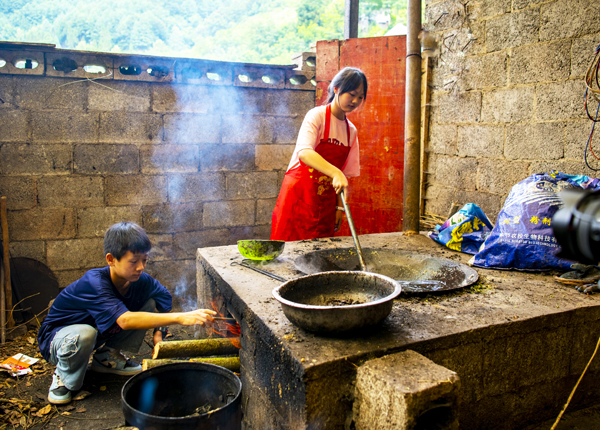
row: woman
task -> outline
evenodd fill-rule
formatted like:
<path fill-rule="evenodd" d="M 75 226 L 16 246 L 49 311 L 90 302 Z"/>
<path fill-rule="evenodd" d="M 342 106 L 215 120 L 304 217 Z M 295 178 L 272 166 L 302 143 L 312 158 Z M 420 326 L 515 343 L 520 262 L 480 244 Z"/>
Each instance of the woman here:
<path fill-rule="evenodd" d="M 358 108 L 366 98 L 368 85 L 366 77 L 360 69 L 348 67 L 339 72 L 334 78 L 328 88 L 328 98 L 325 105 L 313 108 L 307 113 L 300 130 L 294 153 L 283 181 L 282 186 L 272 217 L 271 240 L 279 240 L 292 241 L 332 236 L 340 228 L 344 210 L 340 192 L 348 187 L 348 177 L 357 177 L 360 173 L 357 129 L 345 116 Z"/>

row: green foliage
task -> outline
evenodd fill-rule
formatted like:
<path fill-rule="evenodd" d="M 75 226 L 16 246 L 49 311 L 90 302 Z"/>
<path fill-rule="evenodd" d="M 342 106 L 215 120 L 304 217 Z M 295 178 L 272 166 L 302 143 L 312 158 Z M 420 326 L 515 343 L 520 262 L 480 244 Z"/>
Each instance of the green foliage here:
<path fill-rule="evenodd" d="M 293 54 L 307 50 L 316 40 L 343 39 L 344 13 L 344 0 L 138 0 L 134 1 L 114 0 L 0 0 L 0 40 L 37 43 L 53 43 L 59 48 L 70 49 L 212 59 L 226 61 L 280 64 L 290 64 Z M 406 22 L 406 0 L 362 0 L 360 4 L 361 22 L 360 37 L 384 35 L 389 27 L 380 25 L 371 17 L 384 15 L 390 19 L 390 28 L 397 22 Z"/>

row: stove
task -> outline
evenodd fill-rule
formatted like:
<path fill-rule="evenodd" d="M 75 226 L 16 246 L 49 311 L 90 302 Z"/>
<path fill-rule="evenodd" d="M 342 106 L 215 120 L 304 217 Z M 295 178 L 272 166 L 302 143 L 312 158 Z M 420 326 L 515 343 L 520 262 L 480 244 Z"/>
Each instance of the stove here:
<path fill-rule="evenodd" d="M 236 264 L 243 260 L 236 245 L 197 249 L 197 280 L 198 306 L 206 308 L 216 304 L 221 312 L 231 314 L 240 323 L 242 399 L 245 429 L 331 429 L 364 428 L 366 401 L 365 378 L 376 368 L 379 375 L 402 375 L 402 363 L 410 363 L 425 374 L 447 375 L 437 381 L 436 398 L 431 398 L 415 413 L 445 417 L 443 428 L 482 429 L 512 429 L 555 416 L 560 410 L 593 351 L 600 332 L 600 297 L 583 295 L 572 288 L 555 283 L 551 275 L 475 268 L 479 276 L 479 283 L 442 294 L 401 295 L 395 300 L 391 313 L 382 323 L 363 333 L 341 337 L 329 337 L 312 334 L 291 324 L 270 292 L 281 282 Z M 362 248 L 405 252 L 436 257 L 466 264 L 471 256 L 444 248 L 423 235 L 404 236 L 401 232 L 360 236 Z M 306 254 L 353 247 L 352 238 L 346 237 L 286 243 L 284 251 L 278 259 L 260 264 L 261 268 L 287 279 L 303 276 L 295 262 Z M 595 388 L 600 372 L 600 364 L 592 364 L 569 408 L 595 405 Z M 416 387 L 411 394 L 425 396 L 423 388 Z M 406 429 L 415 423 L 407 419 Z"/>

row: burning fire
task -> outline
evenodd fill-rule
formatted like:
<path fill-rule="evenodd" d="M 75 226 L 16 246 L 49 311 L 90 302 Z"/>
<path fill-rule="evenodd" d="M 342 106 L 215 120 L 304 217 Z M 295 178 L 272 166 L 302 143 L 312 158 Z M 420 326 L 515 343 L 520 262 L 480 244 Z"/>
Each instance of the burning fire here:
<path fill-rule="evenodd" d="M 236 321 L 232 324 L 227 322 L 223 320 L 215 320 L 212 327 L 210 328 L 213 332 L 222 337 L 229 338 L 230 342 L 237 348 L 241 349 L 241 344 L 239 338 L 241 331 L 239 324 Z M 218 311 L 217 307 L 214 302 L 211 302 L 212 309 L 217 312 L 219 317 L 223 318 L 225 316 Z"/>

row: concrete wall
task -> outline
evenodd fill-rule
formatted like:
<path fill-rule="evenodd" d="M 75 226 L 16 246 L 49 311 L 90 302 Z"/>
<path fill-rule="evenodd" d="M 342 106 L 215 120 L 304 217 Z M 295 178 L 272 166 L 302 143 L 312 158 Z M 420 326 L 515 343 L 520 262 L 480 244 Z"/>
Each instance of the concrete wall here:
<path fill-rule="evenodd" d="M 463 4 L 456 0 L 428 0 L 426 8 L 426 25 L 440 40 L 440 51 L 434 60 L 429 138 L 426 143 L 430 152 L 427 180 L 425 212 L 445 216 L 453 201 L 462 205 L 469 202 L 479 204 L 490 218 L 495 219 L 512 186 L 529 175 L 554 169 L 571 174 L 597 175 L 583 162 L 584 148 L 591 130 L 592 122 L 588 120 L 584 109 L 585 73 L 594 56 L 594 51 L 600 42 L 600 3 L 596 0 L 485 0 Z"/>
<path fill-rule="evenodd" d="M 232 244 L 243 238 L 269 238 L 271 213 L 304 115 L 314 104 L 313 70 L 288 67 L 101 54 L 56 50 L 52 47 L 0 44 L 0 58 L 6 62 L 0 69 L 0 195 L 7 196 L 11 257 L 30 257 L 46 263 L 57 276 L 62 288 L 80 277 L 88 269 L 105 265 L 102 247 L 103 235 L 108 226 L 123 219 L 138 222 L 149 234 L 154 246 L 147 271 L 178 295 L 177 303 L 183 307 L 195 307 L 195 251 L 200 247 Z M 77 69 L 66 73 L 52 66 L 65 57 L 77 62 Z M 40 64 L 35 69 L 20 69 L 14 66 L 21 59 L 32 59 Z M 84 65 L 104 65 L 104 74 L 86 73 Z M 123 75 L 121 67 L 139 66 L 140 75 Z M 239 81 L 241 73 L 256 79 L 251 83 Z M 148 73 L 150 67 L 168 72 L 154 75 Z M 219 73 L 219 80 L 208 80 L 208 73 Z M 271 77 L 271 84 L 264 83 L 262 75 Z M 290 77 L 305 77 L 291 84 Z"/>

